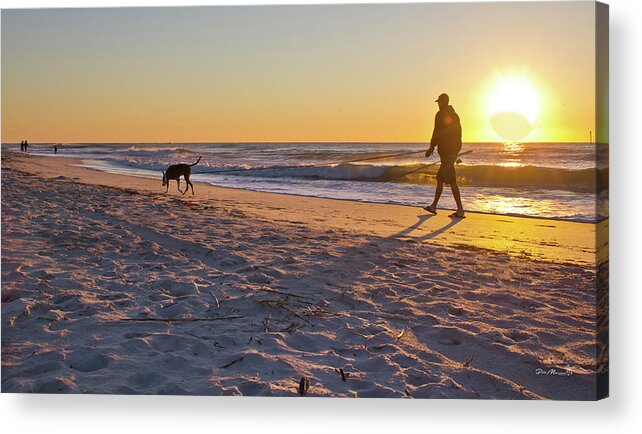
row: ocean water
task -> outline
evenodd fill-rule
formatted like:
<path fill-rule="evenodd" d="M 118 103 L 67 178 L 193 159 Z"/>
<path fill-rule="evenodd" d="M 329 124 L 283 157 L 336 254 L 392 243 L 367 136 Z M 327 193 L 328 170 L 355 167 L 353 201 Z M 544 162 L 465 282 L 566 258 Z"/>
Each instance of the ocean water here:
<path fill-rule="evenodd" d="M 161 171 L 171 164 L 192 163 L 201 155 L 201 162 L 193 168 L 193 180 L 219 186 L 261 191 L 369 202 L 424 206 L 431 202 L 434 192 L 434 175 L 439 167 L 436 153 L 430 160 L 423 157 L 427 144 L 416 143 L 173 143 L 169 144 L 59 144 L 58 156 L 69 156 L 82 159 L 82 165 L 109 172 L 157 178 L 161 192 Z M 473 151 L 463 156 L 457 168 L 464 205 L 467 210 L 510 215 L 521 215 L 591 222 L 606 217 L 607 192 L 596 192 L 597 177 L 608 177 L 608 168 L 596 168 L 596 145 L 588 143 L 533 143 L 513 144 L 491 143 L 465 143 L 461 152 Z M 455 205 L 448 187 L 445 187 L 439 207 L 454 209 Z M 52 145 L 30 145 L 31 154 L 53 155 Z M 602 195 L 604 209 L 596 210 L 596 193 Z M 387 158 L 379 157 L 410 152 L 414 154 Z M 19 150 L 19 145 L 9 144 L 4 149 Z"/>

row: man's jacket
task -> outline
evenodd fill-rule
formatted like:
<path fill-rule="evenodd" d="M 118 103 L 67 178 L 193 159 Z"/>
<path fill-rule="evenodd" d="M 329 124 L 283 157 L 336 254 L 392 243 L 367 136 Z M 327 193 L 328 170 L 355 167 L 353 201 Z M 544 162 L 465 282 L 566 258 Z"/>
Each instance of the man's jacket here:
<path fill-rule="evenodd" d="M 460 119 L 453 107 L 449 104 L 445 109 L 438 111 L 435 117 L 435 124 L 431 141 L 431 146 L 436 147 L 439 155 L 456 155 L 460 152 L 462 145 L 462 131 Z"/>

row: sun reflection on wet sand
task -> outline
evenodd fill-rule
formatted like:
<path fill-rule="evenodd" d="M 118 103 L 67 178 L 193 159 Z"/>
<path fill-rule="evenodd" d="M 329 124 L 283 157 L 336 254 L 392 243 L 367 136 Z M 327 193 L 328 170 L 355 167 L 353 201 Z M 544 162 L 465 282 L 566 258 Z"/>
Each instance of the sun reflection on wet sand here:
<path fill-rule="evenodd" d="M 486 197 L 475 198 L 471 201 L 477 210 L 484 212 L 504 214 L 523 215 L 538 215 L 550 213 L 551 209 L 559 207 L 554 200 L 531 199 L 527 197 L 513 197 L 491 196 L 484 196 Z"/>
<path fill-rule="evenodd" d="M 511 161 L 509 162 L 505 162 L 498 164 L 498 166 L 505 167 L 522 167 L 525 165 L 521 163 L 516 161 Z"/>

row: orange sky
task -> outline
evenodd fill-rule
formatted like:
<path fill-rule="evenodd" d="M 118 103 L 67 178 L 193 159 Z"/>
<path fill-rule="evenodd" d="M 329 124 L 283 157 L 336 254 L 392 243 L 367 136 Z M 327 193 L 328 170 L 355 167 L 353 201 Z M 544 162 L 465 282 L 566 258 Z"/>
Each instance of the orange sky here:
<path fill-rule="evenodd" d="M 2 142 L 62 142 L 359 141 L 429 141 L 439 92 L 447 92 L 462 120 L 464 141 L 500 141 L 490 125 L 486 99 L 498 77 L 520 75 L 531 80 L 540 98 L 540 115 L 526 141 L 586 141 L 594 125 L 594 43 L 594 2 L 541 2 L 535 3 L 423 4 L 313 6 L 2 10 Z"/>

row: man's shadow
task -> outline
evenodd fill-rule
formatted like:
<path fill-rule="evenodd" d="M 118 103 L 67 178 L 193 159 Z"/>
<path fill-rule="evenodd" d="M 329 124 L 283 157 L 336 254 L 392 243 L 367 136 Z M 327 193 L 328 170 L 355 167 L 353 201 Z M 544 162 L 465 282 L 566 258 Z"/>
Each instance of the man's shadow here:
<path fill-rule="evenodd" d="M 456 225 L 460 223 L 463 219 L 455 217 L 448 217 L 451 221 L 447 224 L 440 228 L 417 239 L 419 241 L 424 241 L 430 239 L 431 239 L 444 232 Z"/>
<path fill-rule="evenodd" d="M 422 214 L 424 215 L 419 215 L 418 218 L 417 222 L 409 227 L 395 234 L 391 235 L 391 238 L 395 238 L 402 237 L 408 235 L 412 232 L 417 229 L 421 226 L 429 219 L 435 216 L 431 214 Z"/>
<path fill-rule="evenodd" d="M 417 222 L 405 229 L 397 233 L 392 235 L 391 238 L 398 238 L 410 235 L 414 231 L 421 227 L 425 222 L 435 216 L 431 214 L 424 214 L 419 216 Z M 423 241 L 431 239 L 444 232 L 461 222 L 462 219 L 454 217 L 449 217 L 451 221 L 447 224 L 442 227 L 420 237 L 413 238 L 418 241 Z"/>

